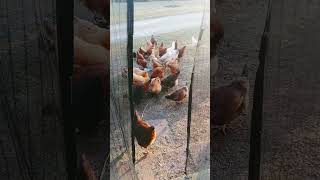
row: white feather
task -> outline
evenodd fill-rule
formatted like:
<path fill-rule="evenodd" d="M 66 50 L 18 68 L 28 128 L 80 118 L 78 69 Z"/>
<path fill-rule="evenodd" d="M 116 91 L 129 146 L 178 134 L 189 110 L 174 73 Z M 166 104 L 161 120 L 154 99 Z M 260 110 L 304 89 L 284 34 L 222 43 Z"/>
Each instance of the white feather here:
<path fill-rule="evenodd" d="M 168 52 L 175 50 L 175 40 L 174 42 L 173 40 L 172 45 L 171 47 L 167 49 L 167 53 Z"/>
<path fill-rule="evenodd" d="M 165 63 L 170 60 L 175 59 L 178 57 L 179 51 L 175 49 L 171 51 L 167 51 L 166 55 L 165 53 L 161 58 L 158 59 L 161 61 L 164 63 Z"/>

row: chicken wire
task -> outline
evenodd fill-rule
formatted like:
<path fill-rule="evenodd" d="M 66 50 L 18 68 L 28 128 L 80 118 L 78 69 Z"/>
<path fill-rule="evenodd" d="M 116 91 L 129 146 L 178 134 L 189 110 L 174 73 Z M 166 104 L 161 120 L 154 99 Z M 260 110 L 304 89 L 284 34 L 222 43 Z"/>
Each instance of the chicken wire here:
<path fill-rule="evenodd" d="M 0 4 L 0 42 L 1 101 L 0 116 L 6 117 L 0 117 L 1 147 L 1 179 L 61 179 L 67 179 L 65 156 L 60 107 L 58 105 L 60 100 L 58 75 L 58 60 L 56 54 L 56 50 L 51 48 L 51 44 L 44 36 L 44 24 L 55 27 L 56 15 L 56 10 L 55 1 L 51 0 L 45 2 L 35 0 L 31 1 L 21 0 L 3 0 Z"/>
<path fill-rule="evenodd" d="M 199 36 L 200 40 L 199 39 L 194 61 L 194 66 L 192 82 L 190 89 L 192 88 L 192 94 L 191 115 L 189 147 L 189 152 L 188 161 L 191 163 L 186 167 L 188 174 L 199 172 L 200 174 L 204 174 L 206 178 L 209 178 L 210 160 L 210 30 L 209 26 L 210 18 L 209 12 L 211 9 L 207 8 L 204 10 L 203 23 L 200 28 L 201 28 Z M 208 1 L 205 7 L 210 7 L 209 3 Z"/>
<path fill-rule="evenodd" d="M 260 100 L 260 109 L 261 123 L 260 127 L 261 137 L 260 141 L 261 145 L 260 154 L 260 179 L 319 179 L 320 176 L 318 163 L 319 161 L 319 145 L 320 141 L 319 130 L 320 126 L 319 121 L 320 108 L 319 103 L 320 96 L 319 85 L 319 81 L 318 58 L 320 54 L 317 48 L 320 42 L 320 36 L 316 33 L 319 29 L 320 25 L 317 20 L 319 16 L 320 5 L 319 1 L 313 1 L 307 2 L 294 0 L 294 1 L 283 0 L 279 1 L 269 1 L 268 13 L 270 20 L 261 44 L 264 45 L 260 54 L 261 58 L 260 63 L 261 69 L 259 73 L 264 74 L 260 92 L 265 95 Z M 252 120 L 256 120 L 254 114 Z"/>
<path fill-rule="evenodd" d="M 209 160 L 210 148 L 209 113 L 210 107 L 209 103 L 210 81 L 210 64 L 209 9 L 210 5 L 209 1 L 202 1 L 161 1 L 135 2 L 134 46 L 132 51 L 137 51 L 140 46 L 144 47 L 146 42 L 153 34 L 159 46 L 163 42 L 166 47 L 170 47 L 173 40 L 177 40 L 179 48 L 187 46 L 184 57 L 180 60 L 179 64 L 181 72 L 178 78 L 178 86 L 163 91 L 156 97 L 144 97 L 139 103 L 135 104 L 135 108 L 144 116 L 144 120 L 150 124 L 155 126 L 158 136 L 154 144 L 150 145 L 149 154 L 145 159 L 140 145 L 136 145 L 136 170 L 140 179 L 169 179 L 180 178 L 187 174 L 192 176 L 194 174 L 207 174 L 201 177 L 205 179 L 209 177 Z M 190 131 L 189 137 L 187 132 L 188 124 L 188 100 L 179 105 L 164 98 L 163 96 L 183 86 L 190 87 L 191 81 L 191 77 L 194 61 L 195 63 L 195 73 L 192 96 L 194 100 L 192 104 Z M 186 165 L 186 151 L 188 138 L 190 141 L 190 156 L 188 156 L 188 165 Z M 197 50 L 197 43 L 191 39 L 198 40 L 199 34 L 201 28 L 205 28 Z M 137 66 L 134 58 L 134 67 L 138 67 Z M 202 19 L 205 14 L 205 17 L 202 24 Z M 197 124 L 199 121 L 201 125 Z"/>
<path fill-rule="evenodd" d="M 128 3 L 124 0 L 112 0 L 110 4 L 111 5 L 110 22 L 110 37 L 111 45 L 110 50 L 111 54 L 110 63 L 110 162 L 105 162 L 105 166 L 110 165 L 110 179 L 134 179 L 135 175 L 131 149 L 131 123 L 129 94 L 128 79 L 122 77 L 122 69 L 128 67 L 127 48 L 128 42 L 127 21 L 127 13 Z M 105 170 L 101 175 L 102 179 L 107 179 Z"/>

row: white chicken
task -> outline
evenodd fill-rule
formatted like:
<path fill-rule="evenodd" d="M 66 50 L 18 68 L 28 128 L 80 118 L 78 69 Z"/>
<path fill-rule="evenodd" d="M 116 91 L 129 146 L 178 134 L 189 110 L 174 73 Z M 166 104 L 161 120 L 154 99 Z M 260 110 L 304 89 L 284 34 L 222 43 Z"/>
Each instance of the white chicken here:
<path fill-rule="evenodd" d="M 175 48 L 176 42 L 177 41 L 173 41 L 172 44 L 173 45 L 169 48 L 167 48 L 167 52 L 170 51 L 175 50 L 173 49 L 177 49 Z"/>
<path fill-rule="evenodd" d="M 179 51 L 177 47 L 177 41 L 175 41 L 173 42 L 171 47 L 167 49 L 167 51 L 163 56 L 158 59 L 165 64 L 166 62 L 170 60 L 175 59 L 178 57 L 179 53 Z"/>

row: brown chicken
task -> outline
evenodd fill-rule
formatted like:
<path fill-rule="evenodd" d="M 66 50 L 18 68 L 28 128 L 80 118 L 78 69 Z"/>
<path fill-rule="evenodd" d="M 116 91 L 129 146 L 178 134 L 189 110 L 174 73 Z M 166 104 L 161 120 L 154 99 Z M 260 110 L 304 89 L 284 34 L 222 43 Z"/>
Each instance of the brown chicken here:
<path fill-rule="evenodd" d="M 146 53 L 146 51 L 140 47 L 138 51 L 140 54 L 145 55 Z"/>
<path fill-rule="evenodd" d="M 151 79 L 151 81 L 149 85 L 149 91 L 153 94 L 158 94 L 160 93 L 162 88 L 161 83 L 161 81 L 159 77 L 158 77 Z"/>
<path fill-rule="evenodd" d="M 164 55 L 165 53 L 166 55 L 167 49 L 168 48 L 164 47 L 163 41 L 159 47 L 159 51 L 158 49 L 159 53 L 159 55 L 160 57 Z"/>
<path fill-rule="evenodd" d="M 150 79 L 147 72 L 143 72 L 145 73 L 141 76 L 137 75 L 138 74 L 133 73 L 133 88 L 132 86 L 133 94 L 133 99 L 135 103 L 139 103 L 141 100 L 141 99 L 145 94 L 148 91 L 149 87 L 149 81 Z"/>
<path fill-rule="evenodd" d="M 244 80 L 234 80 L 230 85 L 224 86 L 214 89 L 211 93 L 211 97 L 213 97 L 213 100 L 211 101 L 213 110 L 211 116 L 213 117 L 212 120 L 213 128 L 216 129 L 221 129 L 226 136 L 226 129 L 230 123 L 238 117 L 245 110 L 246 106 L 246 99 L 248 88 L 248 82 Z"/>
<path fill-rule="evenodd" d="M 167 88 L 170 88 L 174 86 L 178 85 L 178 75 L 180 74 L 180 70 L 178 70 L 175 74 L 171 74 L 162 80 L 162 85 Z"/>
<path fill-rule="evenodd" d="M 135 73 L 133 73 L 133 85 L 138 86 L 143 86 L 150 80 L 149 76 L 147 72 L 143 72 L 139 75 Z"/>
<path fill-rule="evenodd" d="M 147 55 L 151 55 L 152 54 L 155 47 L 155 44 L 152 44 L 151 41 L 147 41 L 146 44 L 146 51 Z"/>
<path fill-rule="evenodd" d="M 86 154 L 82 154 L 81 156 L 80 165 L 80 175 L 79 179 L 82 180 L 98 180 L 98 178 L 97 178 L 93 169 L 90 163 L 87 159 L 85 155 Z"/>
<path fill-rule="evenodd" d="M 108 50 L 103 47 L 99 45 L 89 43 L 81 39 L 76 36 L 74 36 L 74 60 L 75 64 L 84 65 L 92 65 L 103 64 L 107 64 L 109 60 L 109 54 Z"/>
<path fill-rule="evenodd" d="M 141 55 L 143 55 L 143 57 L 147 60 L 150 56 L 151 55 L 147 53 L 147 52 L 144 48 L 140 47 L 138 50 Z"/>
<path fill-rule="evenodd" d="M 186 47 L 186 46 L 181 47 L 183 48 L 178 49 L 179 52 L 178 57 L 179 58 L 183 57 Z"/>
<path fill-rule="evenodd" d="M 144 89 L 144 93 L 145 92 L 148 90 L 149 84 L 149 80 L 150 80 L 148 72 L 145 71 L 138 68 L 133 68 L 133 72 L 135 75 L 139 75 L 134 77 L 137 78 L 138 76 L 142 76 L 144 79 L 144 81 L 145 82 L 141 83 L 139 83 L 142 88 L 142 84 L 144 83 L 143 89 Z M 137 86 L 136 84 L 133 85 Z"/>
<path fill-rule="evenodd" d="M 145 72 L 146 74 L 147 72 L 138 68 L 134 67 L 133 69 L 133 73 L 135 73 L 137 75 L 141 76 L 145 76 Z"/>
<path fill-rule="evenodd" d="M 154 48 L 151 55 L 149 56 L 150 60 L 154 58 L 159 58 L 159 49 L 158 48 Z"/>
<path fill-rule="evenodd" d="M 138 50 L 136 54 L 137 54 L 136 60 L 137 64 L 143 67 L 144 68 L 148 67 L 147 66 L 147 61 L 142 54 L 141 54 Z"/>
<path fill-rule="evenodd" d="M 163 79 L 165 75 L 165 68 L 163 67 L 157 67 L 153 69 L 151 76 L 151 78 L 153 78 L 160 77 L 158 78 Z"/>
<path fill-rule="evenodd" d="M 165 98 L 175 101 L 178 103 L 180 103 L 187 97 L 188 93 L 188 88 L 189 87 L 185 86 L 183 87 L 179 89 L 178 89 L 172 93 L 168 95 L 165 96 Z"/>
<path fill-rule="evenodd" d="M 178 63 L 177 59 L 173 59 L 167 62 L 167 66 L 170 70 L 171 74 L 175 74 L 179 71 L 180 72 Z"/>
<path fill-rule="evenodd" d="M 155 130 L 154 126 L 151 126 L 141 118 L 137 111 L 135 111 L 135 115 L 133 127 L 133 133 L 138 143 L 141 147 L 145 148 L 146 151 L 145 154 L 149 154 L 148 153 L 147 147 L 151 145 L 155 141 L 157 136 Z"/>
<path fill-rule="evenodd" d="M 153 58 L 152 61 L 153 65 L 153 69 L 157 68 L 158 67 L 163 67 L 162 63 L 160 61 L 159 62 L 157 58 Z"/>
<path fill-rule="evenodd" d="M 74 35 L 89 43 L 95 44 L 103 46 L 108 49 L 110 49 L 110 35 L 109 31 L 103 28 L 101 28 L 94 24 L 88 21 L 84 20 L 81 19 L 75 16 L 74 19 Z"/>

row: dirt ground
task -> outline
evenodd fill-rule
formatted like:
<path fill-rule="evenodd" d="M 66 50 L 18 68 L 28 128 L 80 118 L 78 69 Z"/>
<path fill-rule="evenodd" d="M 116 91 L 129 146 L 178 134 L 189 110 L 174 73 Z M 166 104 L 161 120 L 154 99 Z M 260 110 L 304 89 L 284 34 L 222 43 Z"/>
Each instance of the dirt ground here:
<path fill-rule="evenodd" d="M 260 41 L 264 26 L 266 13 L 266 0 L 261 0 L 257 1 L 253 0 L 242 1 L 238 0 L 226 0 L 216 2 L 216 8 L 218 16 L 223 24 L 225 32 L 224 39 L 221 45 L 218 49 L 219 64 L 221 64 L 222 69 L 217 73 L 215 86 L 217 87 L 231 83 L 234 80 L 241 75 L 241 71 L 246 63 L 248 65 L 250 86 L 249 97 L 250 101 L 249 114 L 251 113 L 253 92 L 255 74 L 258 63 L 258 57 Z M 240 117 L 240 119 L 244 120 L 243 127 L 234 130 L 230 132 L 225 136 L 221 133 L 214 134 L 213 148 L 211 157 L 212 175 L 215 179 L 247 179 L 249 163 L 250 139 L 250 118 L 249 115 Z"/>
<path fill-rule="evenodd" d="M 136 107 L 141 114 L 144 110 L 144 119 L 150 124 L 155 126 L 158 137 L 154 144 L 150 146 L 149 153 L 146 157 L 142 154 L 143 150 L 136 142 L 136 150 L 137 156 L 136 171 L 139 178 L 143 180 L 158 179 L 183 179 L 184 175 L 186 156 L 187 134 L 187 120 L 188 102 L 187 98 L 182 104 L 177 104 L 163 97 L 178 88 L 186 85 L 189 86 L 195 53 L 195 48 L 192 44 L 192 36 L 197 37 L 201 26 L 192 28 L 184 29 L 175 32 L 154 34 L 159 43 L 164 42 L 165 46 L 171 46 L 172 41 L 178 40 L 178 47 L 187 46 L 186 53 L 179 63 L 181 71 L 178 80 L 178 86 L 162 91 L 157 97 L 145 96 L 142 100 Z M 209 73 L 210 69 L 209 36 L 208 25 L 204 31 L 203 40 L 196 56 L 196 62 L 193 93 L 193 105 L 191 129 L 190 146 L 191 155 L 189 159 L 188 174 L 194 176 L 195 172 L 199 178 L 201 176 L 199 172 L 204 172 L 208 175 L 204 178 L 209 179 L 209 173 L 206 172 L 210 167 L 210 142 L 210 123 L 209 119 L 210 103 L 209 95 L 210 89 L 210 78 Z M 145 39 L 151 37 L 134 38 L 134 50 L 145 45 Z M 190 7 L 184 5 L 181 7 L 176 7 L 180 10 L 175 12 L 170 8 L 159 10 L 161 12 L 165 10 L 174 14 L 185 13 L 190 13 L 185 8 L 182 12 L 183 7 Z M 176 4 L 181 5 L 183 1 L 177 1 L 178 3 L 171 2 L 167 4 Z M 195 6 L 201 11 L 199 3 Z M 185 1 L 188 3 L 194 3 L 194 1 Z M 142 6 L 136 8 L 141 11 Z M 137 12 L 138 15 L 142 12 Z M 165 2 L 160 3 L 165 4 Z"/>
<path fill-rule="evenodd" d="M 184 175 L 184 171 L 186 158 L 187 128 L 187 120 L 188 102 L 187 98 L 183 104 L 178 104 L 164 98 L 165 95 L 185 85 L 190 85 L 190 80 L 195 49 L 191 44 L 191 39 L 192 35 L 197 33 L 193 31 L 188 30 L 181 32 L 162 34 L 156 37 L 160 42 L 163 41 L 167 47 L 170 45 L 172 40 L 178 39 L 179 47 L 187 44 L 187 50 L 185 55 L 180 62 L 181 73 L 178 79 L 179 85 L 163 92 L 156 97 L 145 96 L 141 103 L 136 106 L 137 110 L 141 113 L 145 110 L 144 115 L 144 119 L 149 123 L 155 126 L 158 134 L 157 140 L 149 149 L 150 154 L 146 157 L 142 154 L 143 149 L 136 144 L 137 154 L 137 161 L 136 168 L 139 178 L 144 179 L 173 179 Z M 210 137 L 209 126 L 209 92 L 210 88 L 209 83 L 209 68 L 209 34 L 207 28 L 204 37 L 204 41 L 197 58 L 197 66 L 196 70 L 193 100 L 193 116 L 191 128 L 191 143 L 190 147 L 192 156 L 188 170 L 189 173 L 193 173 L 199 170 L 209 169 L 209 141 Z M 144 44 L 144 39 L 135 41 L 136 47 L 139 47 L 140 42 Z"/>
<path fill-rule="evenodd" d="M 307 2 L 299 1 L 275 1 L 273 4 L 271 20 L 270 47 L 269 57 L 266 66 L 265 99 L 262 138 L 261 175 L 265 179 L 320 179 L 319 166 L 320 158 L 319 153 L 320 137 L 319 130 L 320 126 L 319 121 L 319 114 L 320 110 L 319 101 L 320 97 L 319 90 L 319 51 L 315 50 L 319 47 L 320 37 L 317 32 L 319 31 L 320 25 L 318 21 L 320 9 L 320 5 L 319 1 L 311 1 Z"/>
<path fill-rule="evenodd" d="M 319 37 L 313 34 L 319 30 L 319 24 L 316 20 L 319 16 L 319 2 L 284 1 L 273 1 L 269 50 L 265 68 L 264 97 L 262 139 L 260 175 L 262 179 L 319 179 L 319 96 L 319 79 L 319 72 L 317 68 L 319 53 L 313 49 L 319 44 Z M 217 86 L 227 83 L 239 75 L 244 64 L 247 63 L 249 68 L 250 90 L 250 103 L 252 108 L 252 94 L 256 69 L 258 62 L 258 54 L 259 44 L 264 25 L 266 10 L 266 0 L 256 1 L 224 0 L 217 4 L 217 10 L 225 28 L 225 40 L 218 51 L 219 59 L 223 67 L 222 73 L 217 77 Z M 244 127 L 232 132 L 225 137 L 217 135 L 214 142 L 214 152 L 211 157 L 214 179 L 247 179 L 248 174 L 250 126 L 249 117 L 240 117 L 248 120 Z"/>

